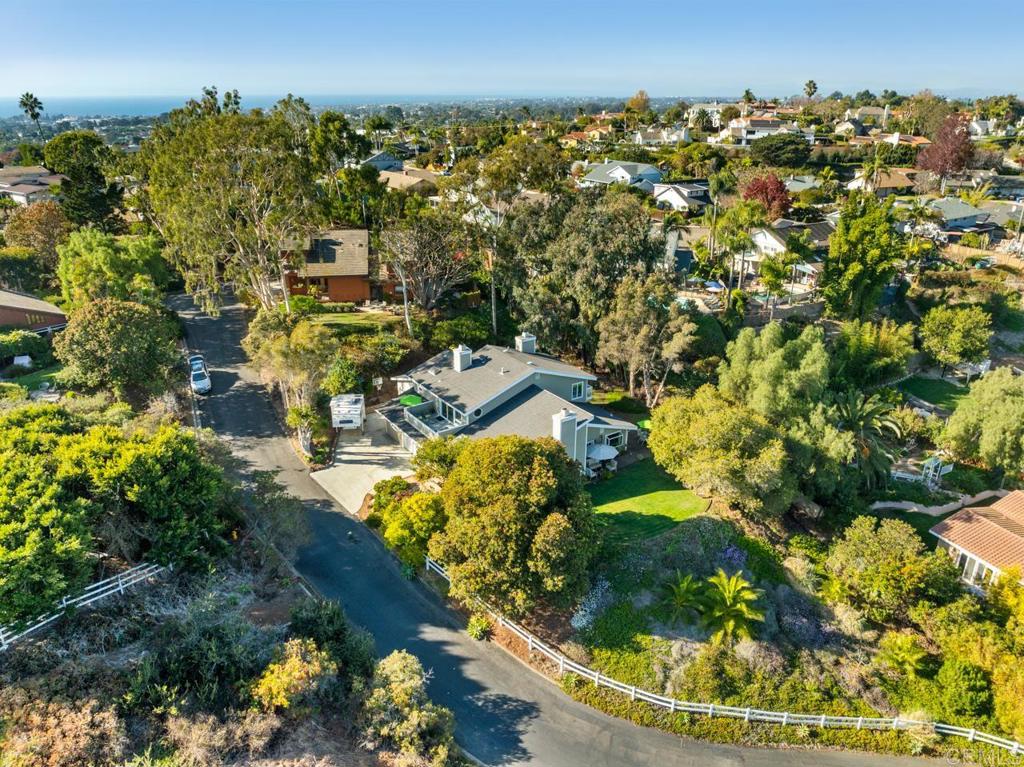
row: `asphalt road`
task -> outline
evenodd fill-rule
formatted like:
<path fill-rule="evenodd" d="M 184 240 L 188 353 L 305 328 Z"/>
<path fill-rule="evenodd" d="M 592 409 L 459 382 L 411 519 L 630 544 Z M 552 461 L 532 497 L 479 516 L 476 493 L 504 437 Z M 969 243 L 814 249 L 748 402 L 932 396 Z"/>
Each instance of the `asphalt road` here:
<path fill-rule="evenodd" d="M 206 355 L 214 391 L 200 402 L 201 425 L 214 429 L 249 468 L 279 471 L 278 478 L 306 506 L 313 542 L 300 552 L 296 568 L 326 596 L 339 600 L 350 618 L 372 632 L 379 654 L 402 648 L 416 654 L 431 673 L 430 690 L 433 700 L 454 710 L 459 744 L 485 765 L 539 765 L 545 767 L 723 767 L 727 765 L 830 767 L 922 767 L 929 760 L 841 752 L 744 748 L 691 741 L 610 717 L 566 697 L 557 687 L 496 646 L 471 640 L 438 598 L 419 583 L 402 578 L 394 559 L 369 531 L 337 504 L 311 479 L 280 428 L 266 392 L 247 362 L 239 343 L 246 329 L 241 306 L 226 306 L 217 319 L 197 311 L 188 297 L 176 296 L 169 303 L 184 318 L 190 347 Z"/>

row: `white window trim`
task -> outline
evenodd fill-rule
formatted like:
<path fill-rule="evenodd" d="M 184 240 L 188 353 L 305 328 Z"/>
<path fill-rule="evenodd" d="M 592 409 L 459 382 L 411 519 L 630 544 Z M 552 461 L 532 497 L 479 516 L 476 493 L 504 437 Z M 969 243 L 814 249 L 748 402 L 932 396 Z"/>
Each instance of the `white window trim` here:
<path fill-rule="evenodd" d="M 572 384 L 571 395 L 572 401 L 582 401 L 586 395 L 586 381 L 577 381 Z"/>

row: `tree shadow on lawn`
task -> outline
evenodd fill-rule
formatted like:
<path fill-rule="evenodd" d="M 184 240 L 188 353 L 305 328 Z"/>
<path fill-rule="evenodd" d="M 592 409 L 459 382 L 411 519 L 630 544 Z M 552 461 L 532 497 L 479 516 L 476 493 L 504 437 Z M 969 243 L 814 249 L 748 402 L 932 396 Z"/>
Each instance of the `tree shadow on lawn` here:
<path fill-rule="evenodd" d="M 634 511 L 623 511 L 611 513 L 600 513 L 596 515 L 600 528 L 605 539 L 613 543 L 623 544 L 640 541 L 659 536 L 671 530 L 683 522 L 665 514 L 647 514 Z"/>

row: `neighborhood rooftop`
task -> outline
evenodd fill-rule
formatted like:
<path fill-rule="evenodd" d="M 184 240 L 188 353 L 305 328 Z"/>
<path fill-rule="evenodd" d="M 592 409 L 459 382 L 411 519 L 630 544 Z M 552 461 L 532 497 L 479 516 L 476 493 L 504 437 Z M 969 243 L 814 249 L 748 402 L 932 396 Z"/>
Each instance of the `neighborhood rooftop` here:
<path fill-rule="evenodd" d="M 451 404 L 465 411 L 472 410 L 509 387 L 512 382 L 534 373 L 544 373 L 569 376 L 589 380 L 596 380 L 594 376 L 578 368 L 543 354 L 527 353 L 493 345 L 487 345 L 472 353 L 472 361 L 469 367 L 460 371 L 455 369 L 453 362 L 453 350 L 445 350 L 410 370 L 406 376 Z"/>

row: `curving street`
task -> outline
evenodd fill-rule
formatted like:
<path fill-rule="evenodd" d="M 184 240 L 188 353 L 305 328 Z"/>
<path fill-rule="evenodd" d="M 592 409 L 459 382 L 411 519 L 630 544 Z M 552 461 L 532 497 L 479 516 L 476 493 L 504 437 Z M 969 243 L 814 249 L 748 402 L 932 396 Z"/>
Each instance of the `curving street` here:
<path fill-rule="evenodd" d="M 416 581 L 403 579 L 393 558 L 361 524 L 331 500 L 311 478 L 281 430 L 263 386 L 248 365 L 239 343 L 246 330 L 242 307 L 227 305 L 216 319 L 197 310 L 188 296 L 173 296 L 169 302 L 185 321 L 190 346 L 206 355 L 214 391 L 199 404 L 202 425 L 214 429 L 250 469 L 277 470 L 280 481 L 305 504 L 312 532 L 312 543 L 302 550 L 295 565 L 324 595 L 340 600 L 350 618 L 370 631 L 381 654 L 403 647 L 416 654 L 432 673 L 430 688 L 433 699 L 455 711 L 458 742 L 485 765 L 542 765 L 546 767 L 638 767 L 642 765 L 712 767 L 730 765 L 832 767 L 891 767 L 929 764 L 928 760 L 839 752 L 744 748 L 686 740 L 611 717 L 569 699 L 555 686 L 494 645 L 471 640 L 436 596 Z"/>

